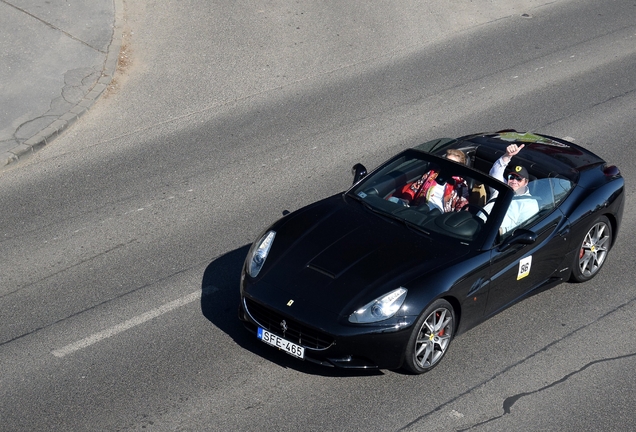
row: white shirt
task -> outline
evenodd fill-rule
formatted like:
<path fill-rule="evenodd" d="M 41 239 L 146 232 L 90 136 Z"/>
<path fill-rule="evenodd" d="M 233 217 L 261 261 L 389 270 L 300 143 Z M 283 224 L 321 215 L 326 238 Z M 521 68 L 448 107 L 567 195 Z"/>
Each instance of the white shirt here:
<path fill-rule="evenodd" d="M 442 185 L 438 184 L 434 184 L 427 192 L 426 200 L 429 205 L 439 209 L 443 214 L 444 210 L 444 206 L 443 199 L 446 183 Z"/>
<path fill-rule="evenodd" d="M 515 191 L 515 195 L 512 200 L 508 208 L 500 227 L 500 233 L 502 234 L 512 230 L 526 221 L 539 212 L 538 201 L 531 196 L 526 185 L 522 193 L 521 190 Z M 509 162 L 504 162 L 501 156 L 493 165 L 489 173 L 493 177 L 507 184 L 503 176 L 503 174 Z M 491 201 L 483 209 L 490 214 L 494 205 L 494 198 L 498 196 L 498 191 L 491 188 Z"/>
<path fill-rule="evenodd" d="M 507 210 L 501 225 L 500 228 L 500 233 L 502 234 L 512 230 L 526 221 L 539 212 L 539 207 L 536 199 L 532 198 L 530 194 L 527 192 L 523 194 L 514 196 Z"/>
<path fill-rule="evenodd" d="M 507 184 L 507 183 L 504 177 L 504 172 L 506 168 L 510 161 L 504 162 L 503 155 L 494 163 L 490 170 L 489 175 L 494 178 L 502 182 Z M 495 188 L 490 188 L 490 199 L 497 198 L 498 192 Z"/>

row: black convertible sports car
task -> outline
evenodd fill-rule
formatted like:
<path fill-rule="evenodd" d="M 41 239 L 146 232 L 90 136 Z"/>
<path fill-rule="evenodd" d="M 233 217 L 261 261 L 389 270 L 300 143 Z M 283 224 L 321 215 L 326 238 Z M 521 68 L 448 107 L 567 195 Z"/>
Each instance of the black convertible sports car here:
<path fill-rule="evenodd" d="M 326 365 L 347 368 L 404 368 L 413 373 L 424 373 L 438 364 L 448 349 L 452 338 L 528 296 L 568 280 L 583 282 L 598 274 L 619 231 L 624 205 L 624 181 L 618 169 L 594 154 L 570 142 L 549 136 L 511 130 L 430 141 L 397 155 L 370 173 L 360 164 L 355 165 L 352 188 L 288 214 L 263 232 L 249 250 L 241 276 L 239 318 L 260 340 L 296 357 Z M 492 167 L 511 143 L 525 146 L 510 162 L 527 182 L 523 197 L 507 184 L 488 175 Z M 408 201 L 399 194 L 410 188 L 417 195 L 425 178 L 434 192 L 424 199 Z M 529 213 L 506 229 L 502 229 L 513 208 L 519 209 L 522 200 Z M 449 149 L 460 149 L 466 157 L 465 165 L 444 157 Z M 445 208 L 443 204 L 452 193 L 461 195 L 461 207 Z"/>

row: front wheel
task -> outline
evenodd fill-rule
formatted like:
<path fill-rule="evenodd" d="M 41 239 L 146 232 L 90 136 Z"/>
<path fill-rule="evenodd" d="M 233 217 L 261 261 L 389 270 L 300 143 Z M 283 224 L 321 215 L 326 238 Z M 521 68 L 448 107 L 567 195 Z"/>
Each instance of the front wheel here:
<path fill-rule="evenodd" d="M 404 368 L 408 371 L 415 374 L 421 374 L 430 370 L 438 364 L 446 353 L 453 336 L 455 328 L 455 317 L 453 308 L 448 302 L 442 299 L 438 299 L 429 306 L 422 314 L 417 321 L 406 348 L 404 364 Z"/>
<path fill-rule="evenodd" d="M 572 272 L 572 280 L 579 282 L 584 282 L 593 278 L 600 270 L 605 261 L 611 246 L 612 238 L 612 229 L 607 217 L 601 216 L 591 225 L 582 240 L 575 254 Z"/>

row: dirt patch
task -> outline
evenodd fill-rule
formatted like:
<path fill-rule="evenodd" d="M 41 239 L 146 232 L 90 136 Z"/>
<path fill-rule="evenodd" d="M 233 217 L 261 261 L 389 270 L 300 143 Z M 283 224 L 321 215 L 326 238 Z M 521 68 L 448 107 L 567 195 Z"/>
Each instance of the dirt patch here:
<path fill-rule="evenodd" d="M 113 78 L 105 91 L 103 96 L 107 98 L 120 90 L 124 83 L 133 64 L 133 55 L 132 44 L 133 31 L 129 23 L 128 16 L 128 10 L 126 2 L 123 2 L 124 12 L 123 10 L 122 36 L 121 45 L 116 68 Z"/>

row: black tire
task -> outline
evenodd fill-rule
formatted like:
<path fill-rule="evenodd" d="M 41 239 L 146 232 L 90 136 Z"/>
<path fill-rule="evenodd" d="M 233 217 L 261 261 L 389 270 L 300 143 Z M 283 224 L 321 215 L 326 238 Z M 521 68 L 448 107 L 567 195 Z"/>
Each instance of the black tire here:
<path fill-rule="evenodd" d="M 403 368 L 409 372 L 415 374 L 422 374 L 432 369 L 440 362 L 447 351 L 455 331 L 455 316 L 453 308 L 446 300 L 438 299 L 426 308 L 419 318 L 414 326 L 413 330 L 406 347 L 404 363 Z"/>
<path fill-rule="evenodd" d="M 608 218 L 604 216 L 599 216 L 588 228 L 585 234 L 579 243 L 579 247 L 575 252 L 572 265 L 572 269 L 571 280 L 575 282 L 584 282 L 590 280 L 599 272 L 607 257 L 607 255 L 612 245 L 612 229 Z"/>

